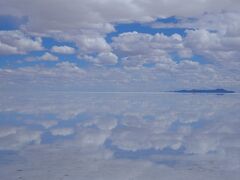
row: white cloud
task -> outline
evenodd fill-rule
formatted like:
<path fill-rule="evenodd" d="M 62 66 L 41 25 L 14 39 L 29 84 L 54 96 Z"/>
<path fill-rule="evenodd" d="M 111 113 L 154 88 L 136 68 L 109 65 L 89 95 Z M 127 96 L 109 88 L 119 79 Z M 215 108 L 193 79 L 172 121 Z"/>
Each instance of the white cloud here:
<path fill-rule="evenodd" d="M 81 147 L 97 147 L 97 148 L 104 145 L 104 143 L 111 134 L 111 131 L 107 130 L 100 129 L 96 129 L 89 127 L 81 127 L 81 125 L 78 129 L 78 134 L 77 132 L 76 139 L 78 141 L 74 142 L 77 143 L 75 144 Z"/>
<path fill-rule="evenodd" d="M 18 52 L 17 48 L 9 45 L 7 44 L 5 44 L 0 41 L 0 53 L 1 55 L 12 54 L 17 54 Z"/>
<path fill-rule="evenodd" d="M 67 61 L 59 63 L 56 66 L 56 71 L 61 72 L 65 72 L 65 73 L 61 75 L 66 76 L 64 75 L 68 76 L 73 76 L 74 78 L 74 75 L 79 76 L 79 75 L 83 76 L 85 74 L 85 70 L 84 70 L 75 64 Z"/>
<path fill-rule="evenodd" d="M 158 52 L 158 50 L 175 51 L 179 49 L 183 48 L 182 42 L 182 38 L 181 36 L 177 34 L 173 34 L 173 35 L 169 37 L 163 34 L 158 33 L 154 35 L 151 35 L 146 33 L 130 32 L 126 32 L 128 33 L 123 33 L 118 36 L 113 38 L 113 42 L 112 45 L 117 52 L 121 53 L 129 55 L 150 54 L 148 53 Z"/>
<path fill-rule="evenodd" d="M 190 48 L 191 48 L 194 54 L 196 54 L 200 55 L 204 57 L 208 60 L 213 63 L 218 63 L 225 66 L 226 70 L 228 68 L 226 67 L 235 68 L 240 68 L 239 59 L 240 38 L 238 37 L 223 35 L 219 33 L 214 32 L 210 32 L 204 29 L 200 29 L 198 30 L 191 30 L 187 31 L 187 35 L 185 41 L 185 45 Z"/>
<path fill-rule="evenodd" d="M 77 44 L 80 48 L 82 53 L 93 53 L 97 52 L 98 53 L 104 52 L 108 52 L 112 49 L 111 48 L 103 37 L 99 36 L 92 36 L 94 37 L 87 35 L 83 35 L 76 38 Z"/>
<path fill-rule="evenodd" d="M 58 57 L 50 53 L 47 52 L 45 53 L 41 56 L 33 56 L 25 58 L 25 60 L 29 62 L 40 61 L 57 61 L 60 59 Z"/>
<path fill-rule="evenodd" d="M 174 34 L 171 36 L 167 36 L 163 34 L 158 34 L 152 35 L 145 33 L 131 32 L 123 33 L 118 36 L 113 38 L 113 43 L 111 44 L 116 54 L 122 57 L 122 64 L 127 67 L 140 67 L 146 64 L 163 64 L 161 65 L 176 64 L 171 58 L 171 53 L 177 53 L 181 55 L 179 56 L 186 57 L 191 57 L 191 50 L 184 47 L 183 43 L 183 39 L 179 34 Z"/>
<path fill-rule="evenodd" d="M 231 12 L 211 13 L 205 13 L 200 15 L 193 18 L 185 17 L 177 17 L 178 20 L 177 23 L 170 23 L 156 22 L 152 23 L 152 27 L 155 28 L 176 28 L 197 29 L 203 29 L 208 30 L 214 32 L 218 32 L 222 35 L 233 36 L 239 36 L 240 21 L 240 16 L 239 12 L 233 11 L 235 12 Z"/>
<path fill-rule="evenodd" d="M 39 144 L 41 141 L 41 132 L 39 131 L 30 131 L 27 129 L 23 127 L 2 127 L 0 130 L 1 131 L 0 136 L 0 150 L 17 150 L 31 143 Z"/>
<path fill-rule="evenodd" d="M 96 57 L 90 56 L 84 56 L 83 59 L 96 65 L 113 65 L 118 63 L 118 57 L 114 54 L 111 52 L 102 52 L 104 53 L 99 53 Z"/>
<path fill-rule="evenodd" d="M 71 128 L 54 128 L 56 129 L 51 129 L 50 131 L 52 135 L 57 136 L 68 136 L 73 134 L 74 132 L 75 131 Z"/>
<path fill-rule="evenodd" d="M 210 62 L 210 63 L 223 65 L 225 69 L 237 69 L 239 66 L 239 52 L 238 50 L 240 46 L 239 32 L 240 26 L 240 16 L 239 12 L 223 12 L 219 13 L 206 13 L 202 15 L 197 16 L 194 18 L 183 17 L 179 17 L 177 23 L 164 23 L 160 22 L 153 23 L 152 27 L 157 28 L 164 28 L 168 27 L 173 28 L 185 28 L 189 29 L 186 32 L 187 36 L 183 40 L 185 48 L 192 51 L 193 54 L 202 56 Z M 180 53 L 184 54 L 189 52 L 184 50 Z"/>
<path fill-rule="evenodd" d="M 63 40 L 67 40 L 75 42 L 80 50 L 80 54 L 85 53 L 93 53 L 110 52 L 111 49 L 105 39 L 106 34 L 114 31 L 113 24 L 124 22 L 138 22 L 152 21 L 159 17 L 180 16 L 191 17 L 200 15 L 206 12 L 209 13 L 218 13 L 224 11 L 232 11 L 239 12 L 239 2 L 235 0 L 211 0 L 207 1 L 197 0 L 193 1 L 189 0 L 185 0 L 180 2 L 175 0 L 168 1 L 162 0 L 151 0 L 147 2 L 142 0 L 121 0 L 107 0 L 99 2 L 94 0 L 71 0 L 67 2 L 63 0 L 58 1 L 54 0 L 43 0 L 39 1 L 24 0 L 25 7 L 19 4 L 17 0 L 10 1 L 5 1 L 0 3 L 0 10 L 1 14 L 7 14 L 15 16 L 28 16 L 28 23 L 22 27 L 26 32 L 30 32 L 33 34 L 45 35 Z M 119 11 L 118 7 L 122 7 L 125 11 Z"/>
<path fill-rule="evenodd" d="M 104 64 L 116 64 L 118 61 L 118 57 L 114 54 L 110 52 L 111 53 L 100 53 L 97 57 L 99 61 L 99 63 Z"/>
<path fill-rule="evenodd" d="M 1 54 L 26 53 L 34 49 L 42 49 L 35 44 L 41 44 L 41 37 L 49 37 L 59 41 L 69 41 L 75 43 L 76 47 L 75 53 L 79 59 L 90 62 L 90 66 L 82 79 L 82 69 L 76 66 L 70 70 L 65 71 L 61 74 L 59 65 L 53 68 L 53 73 L 51 68 L 29 67 L 15 70 L 18 75 L 28 70 L 27 75 L 23 79 L 33 74 L 35 84 L 40 83 L 52 85 L 47 80 L 51 82 L 59 77 L 69 86 L 84 83 L 83 87 L 87 89 L 104 88 L 107 84 L 110 89 L 129 89 L 148 88 L 152 90 L 161 89 L 167 89 L 187 87 L 200 87 L 217 86 L 238 88 L 239 82 L 237 75 L 239 67 L 239 11 L 239 2 L 223 0 L 219 1 L 214 0 L 206 1 L 197 0 L 193 1 L 187 0 L 180 2 L 175 0 L 169 1 L 159 1 L 151 0 L 147 2 L 140 0 L 133 1 L 129 0 L 119 1 L 121 0 L 98 2 L 94 0 L 71 0 L 70 2 L 51 0 L 36 1 L 24 0 L 25 7 L 21 5 L 16 0 L 0 2 L 0 13 L 19 17 L 28 16 L 28 22 L 21 26 L 21 31 L 11 31 L 11 33 L 19 34 L 30 41 L 17 46 L 12 44 L 8 41 L 0 39 L 0 50 Z M 182 21 L 170 25 L 174 27 L 183 27 L 192 28 L 186 32 L 186 37 L 176 34 L 169 36 L 158 33 L 154 35 L 135 32 L 125 32 L 113 38 L 113 42 L 109 43 L 106 39 L 107 34 L 115 31 L 114 25 L 119 23 L 144 22 L 146 26 L 157 18 L 175 16 Z M 69 53 L 73 51 L 66 46 L 53 46 L 50 52 Z M 38 59 L 56 61 L 58 57 L 54 57 L 49 52 Z M 195 55 L 199 55 L 210 64 L 194 63 Z M 16 77 L 13 72 L 9 73 L 10 69 L 1 71 L 5 76 L 11 74 Z M 2 77 L 6 84 L 11 84 L 11 77 Z M 36 69 L 42 69 L 42 73 L 35 73 Z M 119 11 L 117 7 L 123 7 L 125 11 Z M 44 76 L 43 80 L 36 76 Z M 118 66 L 107 66 L 116 64 Z M 4 80 L 9 78 L 10 81 Z M 50 76 L 54 78 L 48 79 Z"/>
<path fill-rule="evenodd" d="M 39 124 L 43 126 L 43 127 L 47 129 L 58 124 L 58 122 L 53 120 L 44 120 L 46 121 L 41 121 L 36 124 Z"/>
<path fill-rule="evenodd" d="M 41 38 L 32 38 L 28 36 L 20 31 L 0 31 L 0 54 L 4 55 L 15 54 L 25 54 L 28 52 L 32 51 L 36 51 L 43 50 Z"/>
<path fill-rule="evenodd" d="M 43 126 L 45 129 L 49 129 L 49 128 L 54 126 L 58 124 L 58 121 L 54 120 L 34 120 L 36 119 L 32 120 L 26 121 L 26 124 L 35 124 Z"/>
<path fill-rule="evenodd" d="M 94 125 L 98 127 L 99 129 L 104 130 L 110 130 L 114 129 L 117 125 L 117 120 L 113 118 L 110 118 L 106 116 L 101 117 L 101 116 L 99 117 L 95 117 L 92 119 L 85 121 L 81 123 L 78 124 L 81 126 L 86 127 L 90 127 Z"/>
<path fill-rule="evenodd" d="M 67 46 L 53 46 L 51 49 L 52 52 L 62 54 L 74 54 L 75 53 L 75 49 L 71 47 Z"/>
<path fill-rule="evenodd" d="M 222 69 L 218 69 L 212 65 L 204 65 L 188 60 L 184 60 L 179 63 L 174 62 L 170 59 L 164 59 L 162 58 L 160 62 L 156 63 L 156 67 L 150 67 L 130 68 L 130 64 L 127 68 L 122 69 L 117 67 L 113 68 L 99 67 L 91 67 L 86 70 L 70 62 L 57 63 L 55 67 L 46 67 L 36 66 L 24 67 L 13 69 L 0 69 L 0 76 L 2 85 L 1 89 L 10 89 L 18 87 L 19 89 L 23 89 L 31 87 L 31 89 L 73 89 L 83 91 L 151 91 L 168 90 L 186 88 L 190 88 L 223 87 L 227 89 L 232 89 L 239 90 L 239 82 L 238 77 L 234 71 L 231 73 Z"/>
<path fill-rule="evenodd" d="M 71 0 L 67 2 L 63 0 L 44 0 L 38 1 L 24 0 L 25 6 L 20 5 L 17 0 L 13 0 L 11 1 L 7 1 L 1 2 L 0 7 L 1 7 L 0 11 L 2 14 L 25 15 L 30 17 L 28 27 L 32 29 L 40 31 L 44 29 L 53 30 L 66 30 L 85 27 L 91 24 L 95 24 L 107 22 L 136 21 L 142 21 L 151 20 L 156 17 L 177 16 L 192 16 L 205 13 L 203 12 L 221 12 L 222 10 L 229 11 L 239 11 L 238 7 L 240 4 L 237 0 L 210 0 L 206 1 L 198 0 L 184 0 L 180 2 L 176 0 L 165 1 L 163 0 L 152 0 L 148 1 L 140 0 L 107 0 L 100 2 L 93 0 Z M 122 7 L 126 11 L 119 11 L 118 7 Z M 44 13 L 40 13 L 44 11 Z"/>
<path fill-rule="evenodd" d="M 222 137 L 218 136 L 209 136 L 209 134 L 195 134 L 195 136 L 194 133 L 190 136 L 192 137 L 188 137 L 185 139 L 186 143 L 185 141 L 186 152 L 192 154 L 190 153 L 199 154 L 206 154 L 210 152 L 213 152 L 219 150 L 220 142 Z"/>
<path fill-rule="evenodd" d="M 43 54 L 40 58 L 39 56 L 39 60 L 48 61 L 58 61 L 58 57 L 51 54 L 47 52 L 48 53 Z"/>
<path fill-rule="evenodd" d="M 0 138 L 2 138 L 8 136 L 12 134 L 15 134 L 17 131 L 17 129 L 13 127 L 4 128 L 6 127 L 2 128 L 1 129 L 0 134 Z"/>

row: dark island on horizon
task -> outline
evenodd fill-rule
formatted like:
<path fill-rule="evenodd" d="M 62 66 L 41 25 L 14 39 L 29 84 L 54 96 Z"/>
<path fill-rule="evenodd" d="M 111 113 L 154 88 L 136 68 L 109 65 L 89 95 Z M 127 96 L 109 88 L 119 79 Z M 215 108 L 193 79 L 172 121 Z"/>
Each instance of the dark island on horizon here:
<path fill-rule="evenodd" d="M 218 94 L 231 93 L 235 93 L 235 91 L 231 91 L 223 89 L 207 89 L 209 90 L 201 89 L 194 89 L 190 90 L 177 90 L 172 92 L 181 93 L 214 93 Z"/>

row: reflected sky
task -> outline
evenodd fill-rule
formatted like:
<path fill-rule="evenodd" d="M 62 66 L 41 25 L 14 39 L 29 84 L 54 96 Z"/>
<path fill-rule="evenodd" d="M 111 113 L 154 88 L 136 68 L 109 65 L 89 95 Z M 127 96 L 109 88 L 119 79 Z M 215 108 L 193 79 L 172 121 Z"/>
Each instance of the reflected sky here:
<path fill-rule="evenodd" d="M 42 180 L 46 179 L 57 180 L 67 179 L 72 180 L 113 180 L 157 180 L 161 179 L 172 180 L 204 179 L 219 180 L 231 179 L 236 180 L 240 179 L 240 107 L 240 95 L 236 94 L 219 95 L 207 94 L 139 93 L 83 93 L 44 92 L 40 93 L 0 93 L 0 169 L 1 179 L 8 180 L 21 179 Z"/>

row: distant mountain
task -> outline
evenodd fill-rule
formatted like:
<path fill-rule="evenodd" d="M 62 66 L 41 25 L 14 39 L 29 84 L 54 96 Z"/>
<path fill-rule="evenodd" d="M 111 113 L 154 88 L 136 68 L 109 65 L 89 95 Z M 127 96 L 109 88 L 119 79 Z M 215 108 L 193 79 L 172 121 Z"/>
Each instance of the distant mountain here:
<path fill-rule="evenodd" d="M 236 93 L 233 91 L 231 91 L 223 89 L 217 89 L 207 90 L 197 89 L 194 89 L 190 90 L 178 90 L 173 92 L 182 93 L 218 93 L 216 94 L 220 93 L 218 94 L 225 93 Z"/>

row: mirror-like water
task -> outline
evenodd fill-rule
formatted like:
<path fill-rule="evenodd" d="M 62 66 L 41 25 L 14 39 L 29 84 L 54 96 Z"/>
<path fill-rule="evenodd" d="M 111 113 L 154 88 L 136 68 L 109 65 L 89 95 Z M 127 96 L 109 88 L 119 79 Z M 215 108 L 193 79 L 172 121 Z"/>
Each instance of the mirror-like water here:
<path fill-rule="evenodd" d="M 176 180 L 199 180 L 205 179 L 218 180 L 223 180 L 227 179 L 240 180 L 240 96 L 236 94 L 222 96 L 210 94 L 193 94 L 156 93 L 149 94 L 143 93 L 62 93 L 21 93 L 17 94 L 5 93 L 0 93 L 0 171 L 1 179 L 6 180 L 24 179 L 29 180 L 114 180 Z"/>

